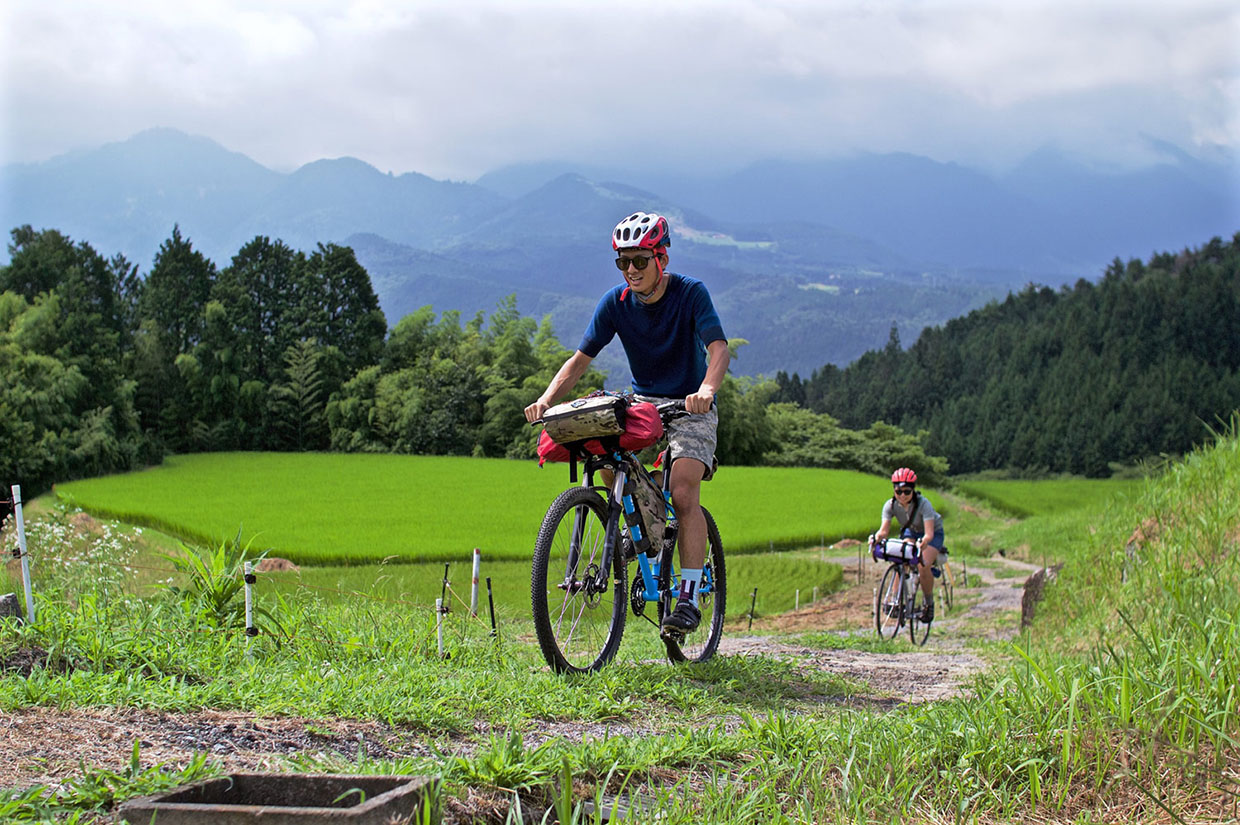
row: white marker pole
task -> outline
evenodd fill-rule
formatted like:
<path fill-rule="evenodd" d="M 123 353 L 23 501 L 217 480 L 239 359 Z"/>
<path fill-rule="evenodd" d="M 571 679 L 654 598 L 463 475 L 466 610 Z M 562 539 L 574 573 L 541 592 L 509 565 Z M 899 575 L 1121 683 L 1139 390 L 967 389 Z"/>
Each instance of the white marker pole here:
<path fill-rule="evenodd" d="M 477 617 L 477 611 L 479 592 L 480 558 L 480 548 L 474 548 L 473 553 L 472 582 L 470 611 L 472 617 Z"/>
<path fill-rule="evenodd" d="M 444 653 L 443 630 L 443 599 L 436 599 L 435 607 L 436 613 L 437 636 L 438 642 L 438 654 L 442 657 Z"/>
<path fill-rule="evenodd" d="M 33 598 L 26 538 L 25 534 L 20 485 L 12 485 L 11 490 L 15 516 L 19 550 L 28 621 L 33 626 L 35 619 L 35 610 Z"/>
<path fill-rule="evenodd" d="M 256 576 L 253 571 L 253 562 L 245 561 L 243 575 L 245 603 L 245 622 L 246 648 L 248 654 L 250 647 L 250 638 L 257 636 L 257 629 L 253 623 L 253 586 L 256 581 Z"/>

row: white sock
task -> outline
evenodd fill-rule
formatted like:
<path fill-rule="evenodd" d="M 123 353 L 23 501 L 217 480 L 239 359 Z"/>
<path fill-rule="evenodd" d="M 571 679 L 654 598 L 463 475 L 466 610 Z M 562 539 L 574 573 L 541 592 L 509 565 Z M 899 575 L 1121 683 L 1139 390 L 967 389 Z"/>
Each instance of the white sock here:
<path fill-rule="evenodd" d="M 688 599 L 695 607 L 698 606 L 698 590 L 702 578 L 703 570 L 700 568 L 695 569 L 687 568 L 681 569 L 680 599 Z"/>

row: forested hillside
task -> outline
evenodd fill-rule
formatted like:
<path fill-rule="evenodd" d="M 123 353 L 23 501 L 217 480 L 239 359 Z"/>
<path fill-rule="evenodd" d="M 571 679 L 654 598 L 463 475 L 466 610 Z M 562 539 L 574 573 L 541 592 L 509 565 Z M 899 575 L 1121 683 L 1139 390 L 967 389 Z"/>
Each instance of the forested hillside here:
<path fill-rule="evenodd" d="M 123 255 L 103 256 L 86 241 L 75 241 L 58 231 L 22 226 L 12 231 L 11 261 L 0 273 L 0 485 L 20 483 L 31 496 L 57 481 L 122 471 L 159 461 L 164 454 L 228 450 L 335 451 L 531 457 L 537 432 L 526 424 L 522 410 L 539 395 L 568 355 L 549 322 L 520 316 L 513 296 L 469 318 L 423 306 L 402 317 L 389 331 L 369 275 L 349 247 L 321 244 L 309 254 L 262 235 L 248 242 L 221 269 L 176 229 L 162 245 L 145 279 Z M 913 466 L 930 482 L 943 477 L 946 462 L 925 454 L 917 438 L 883 425 L 846 433 L 830 416 L 766 412 L 774 384 L 728 376 L 719 396 L 719 459 L 726 464 L 793 464 L 880 472 L 896 462 Z M 604 374 L 592 369 L 576 387 L 580 394 L 603 386 Z"/>
<path fill-rule="evenodd" d="M 828 364 L 806 380 L 779 375 L 780 397 L 835 416 L 847 428 L 885 420 L 908 431 L 927 430 L 929 451 L 947 456 L 954 473 L 997 468 L 1039 468 L 1098 476 L 1109 474 L 1109 466 L 1160 454 L 1178 454 L 1201 442 L 1208 428 L 1240 405 L 1240 235 L 1227 242 L 1217 237 L 1198 249 L 1152 255 L 1148 262 L 1115 260 L 1098 284 L 1083 280 L 1060 290 L 1031 287 L 939 327 L 926 329 L 912 347 L 904 351 L 895 333 L 884 350 L 870 352 L 842 370 Z"/>

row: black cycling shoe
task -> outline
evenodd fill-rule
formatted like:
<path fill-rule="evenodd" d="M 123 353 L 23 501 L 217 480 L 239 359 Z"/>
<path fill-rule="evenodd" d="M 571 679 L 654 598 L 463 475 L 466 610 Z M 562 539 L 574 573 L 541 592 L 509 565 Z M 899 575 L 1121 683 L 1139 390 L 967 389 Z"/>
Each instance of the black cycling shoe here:
<path fill-rule="evenodd" d="M 662 624 L 663 633 L 674 632 L 685 634 L 690 633 L 697 629 L 701 620 L 700 610 L 689 601 L 686 599 L 678 601 L 674 611 L 664 618 Z"/>
<path fill-rule="evenodd" d="M 933 599 L 924 605 L 920 617 L 920 621 L 923 623 L 928 624 L 932 622 L 934 618 L 934 608 Z"/>

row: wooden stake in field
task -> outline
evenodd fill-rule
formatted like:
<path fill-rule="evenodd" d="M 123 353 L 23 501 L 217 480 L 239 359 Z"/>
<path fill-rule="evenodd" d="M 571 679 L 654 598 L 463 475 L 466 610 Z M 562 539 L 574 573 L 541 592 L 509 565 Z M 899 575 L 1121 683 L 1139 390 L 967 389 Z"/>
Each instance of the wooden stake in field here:
<path fill-rule="evenodd" d="M 749 612 L 749 616 L 748 629 L 751 630 L 756 602 L 756 592 L 757 588 L 755 587 L 752 592 L 751 599 L 751 608 Z"/>
<path fill-rule="evenodd" d="M 33 626 L 35 619 L 35 614 L 26 538 L 24 530 L 24 523 L 20 485 L 13 485 L 11 488 L 18 542 L 17 552 L 21 567 L 28 622 Z"/>
<path fill-rule="evenodd" d="M 497 630 L 494 607 L 492 590 L 491 577 L 486 578 L 491 625 L 491 631 L 490 636 L 497 639 Z"/>

